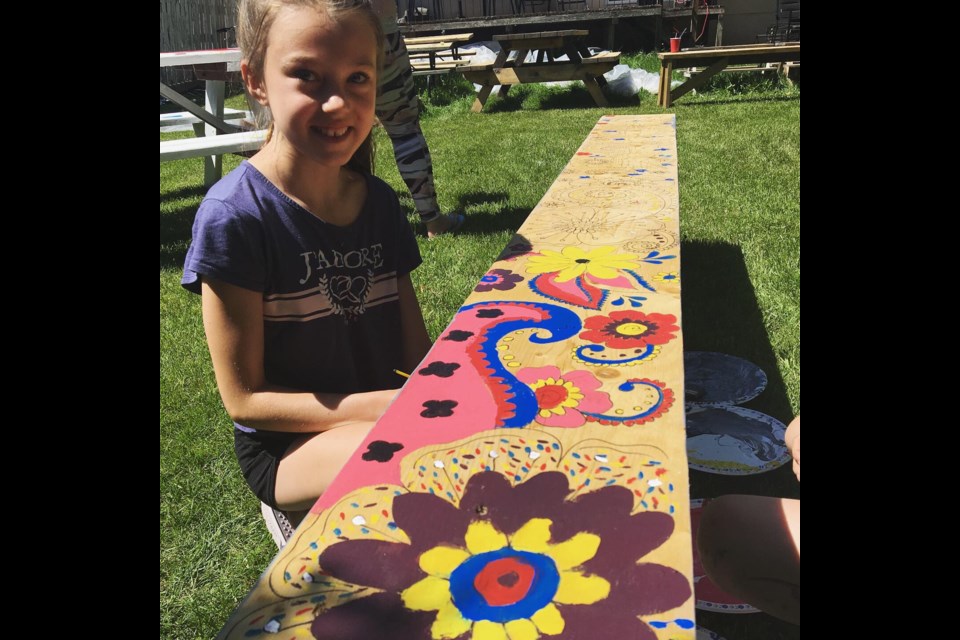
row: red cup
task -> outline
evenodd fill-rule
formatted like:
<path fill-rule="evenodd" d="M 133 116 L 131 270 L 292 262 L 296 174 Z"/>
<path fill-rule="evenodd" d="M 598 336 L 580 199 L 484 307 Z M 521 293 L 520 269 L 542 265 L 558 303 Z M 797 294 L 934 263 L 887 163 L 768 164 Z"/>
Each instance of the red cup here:
<path fill-rule="evenodd" d="M 670 52 L 679 52 L 681 47 L 681 37 L 670 37 Z"/>

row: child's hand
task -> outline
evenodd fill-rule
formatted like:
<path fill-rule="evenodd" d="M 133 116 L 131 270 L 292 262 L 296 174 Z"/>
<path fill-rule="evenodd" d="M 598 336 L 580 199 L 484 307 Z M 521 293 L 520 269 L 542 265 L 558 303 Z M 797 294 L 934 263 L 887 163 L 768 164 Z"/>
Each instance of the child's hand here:
<path fill-rule="evenodd" d="M 790 424 L 785 433 L 785 441 L 789 451 L 790 451 L 793 459 L 793 470 L 799 482 L 800 480 L 800 416 L 797 416 Z"/>

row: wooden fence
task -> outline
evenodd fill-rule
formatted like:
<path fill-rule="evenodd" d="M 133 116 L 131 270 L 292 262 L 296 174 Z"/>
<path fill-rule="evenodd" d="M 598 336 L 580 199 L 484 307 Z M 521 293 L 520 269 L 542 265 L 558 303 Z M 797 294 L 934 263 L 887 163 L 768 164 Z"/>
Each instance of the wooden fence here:
<path fill-rule="evenodd" d="M 234 34 L 227 34 L 230 39 L 229 43 L 224 38 L 224 34 L 218 34 L 218 29 L 234 26 L 236 19 L 236 0 L 160 0 L 160 52 L 222 48 L 228 44 L 234 44 Z M 161 81 L 168 83 L 175 83 L 193 79 L 192 74 L 177 68 L 161 69 Z"/>

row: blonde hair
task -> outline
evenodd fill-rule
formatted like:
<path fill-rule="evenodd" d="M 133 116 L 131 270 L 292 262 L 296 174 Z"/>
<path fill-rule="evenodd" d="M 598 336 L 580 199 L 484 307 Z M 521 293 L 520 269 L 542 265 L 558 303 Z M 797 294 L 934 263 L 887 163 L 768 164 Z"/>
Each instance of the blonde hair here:
<path fill-rule="evenodd" d="M 262 80 L 269 33 L 280 9 L 290 7 L 315 9 L 335 23 L 353 15 L 359 15 L 367 21 L 374 33 L 377 44 L 376 60 L 378 79 L 384 56 L 384 33 L 379 19 L 368 0 L 240 0 L 238 6 L 237 29 L 237 40 L 250 74 Z M 372 130 L 345 166 L 360 172 L 372 173 L 374 153 Z M 258 105 L 250 105 L 257 116 L 257 125 L 261 128 L 268 127 L 267 142 L 272 137 L 273 123 L 269 111 Z"/>

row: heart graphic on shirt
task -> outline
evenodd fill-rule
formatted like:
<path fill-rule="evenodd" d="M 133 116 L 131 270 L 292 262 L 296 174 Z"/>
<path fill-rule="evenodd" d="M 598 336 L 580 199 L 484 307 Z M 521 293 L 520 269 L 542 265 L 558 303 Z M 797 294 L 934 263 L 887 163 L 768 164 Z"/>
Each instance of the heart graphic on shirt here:
<path fill-rule="evenodd" d="M 355 307 L 364 304 L 369 286 L 369 280 L 362 276 L 351 277 L 349 276 L 335 276 L 329 279 L 329 290 L 331 298 L 340 306 L 344 308 Z"/>

